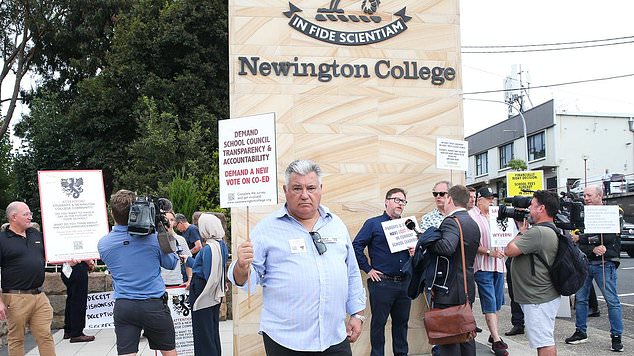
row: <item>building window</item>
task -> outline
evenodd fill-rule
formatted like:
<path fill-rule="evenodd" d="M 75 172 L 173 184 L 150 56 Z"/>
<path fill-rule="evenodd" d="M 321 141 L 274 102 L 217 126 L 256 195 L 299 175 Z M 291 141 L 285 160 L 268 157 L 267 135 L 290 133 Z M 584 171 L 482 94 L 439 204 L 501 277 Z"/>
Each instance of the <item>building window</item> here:
<path fill-rule="evenodd" d="M 500 158 L 499 165 L 500 169 L 504 169 L 504 168 L 508 167 L 508 163 L 513 159 L 513 143 L 509 143 L 509 144 L 502 146 L 499 147 L 499 160 Z"/>
<path fill-rule="evenodd" d="M 486 152 L 476 155 L 475 159 L 476 161 L 476 176 L 478 176 L 483 175 L 488 173 L 488 159 L 487 152 Z"/>
<path fill-rule="evenodd" d="M 529 162 L 541 158 L 545 157 L 545 137 L 544 132 L 542 132 L 528 137 Z"/>

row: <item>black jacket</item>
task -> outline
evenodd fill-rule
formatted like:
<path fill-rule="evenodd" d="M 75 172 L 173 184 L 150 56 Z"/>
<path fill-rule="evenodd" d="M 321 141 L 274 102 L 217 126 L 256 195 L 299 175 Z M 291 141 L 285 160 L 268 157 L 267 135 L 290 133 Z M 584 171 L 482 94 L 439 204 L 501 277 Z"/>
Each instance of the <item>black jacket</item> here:
<path fill-rule="evenodd" d="M 461 256 L 460 239 L 458 225 L 454 219 L 454 215 L 460 221 L 462 228 L 465 247 L 465 251 L 467 274 L 467 286 L 470 304 L 474 302 L 475 296 L 475 288 L 473 264 L 480 244 L 480 231 L 478 226 L 465 209 L 454 213 L 444 219 L 440 226 L 442 238 L 435 243 L 431 248 L 434 253 L 438 254 L 440 260 L 444 255 L 448 260 L 448 264 L 446 274 L 446 289 L 436 286 L 444 284 L 436 279 L 434 285 L 434 302 L 438 307 L 464 304 L 466 300 L 464 292 L 462 260 Z"/>

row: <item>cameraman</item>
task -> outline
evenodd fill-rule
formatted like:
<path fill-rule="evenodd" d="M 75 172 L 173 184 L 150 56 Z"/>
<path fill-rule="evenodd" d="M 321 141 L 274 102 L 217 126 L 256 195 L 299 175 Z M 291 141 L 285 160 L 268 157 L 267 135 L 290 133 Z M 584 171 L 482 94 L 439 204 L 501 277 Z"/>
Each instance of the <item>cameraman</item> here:
<path fill-rule="evenodd" d="M 623 345 L 621 339 L 623 329 L 621 305 L 616 291 L 617 277 L 616 270 L 620 263 L 620 234 L 610 233 L 597 235 L 591 234 L 581 234 L 578 238 L 579 247 L 587 256 L 589 261 L 588 276 L 584 284 L 576 294 L 575 302 L 576 316 L 576 332 L 564 341 L 569 344 L 585 343 L 588 339 L 587 333 L 588 298 L 592 284 L 592 280 L 595 279 L 605 298 L 607 304 L 610 326 L 611 340 L 611 351 L 623 352 Z M 603 205 L 603 192 L 600 186 L 587 186 L 584 191 L 584 204 L 589 205 Z"/>
<path fill-rule="evenodd" d="M 115 304 L 114 309 L 114 322 L 118 355 L 136 355 L 142 329 L 151 349 L 160 350 L 163 356 L 175 356 L 175 331 L 167 301 L 164 282 L 161 276 L 160 267 L 175 269 L 178 259 L 176 253 L 164 254 L 161 250 L 155 233 L 146 236 L 130 235 L 128 231 L 128 220 L 131 206 L 136 198 L 135 193 L 127 190 L 120 190 L 111 196 L 110 204 L 115 224 L 110 233 L 99 240 L 98 247 L 99 253 L 112 275 L 113 280 Z"/>

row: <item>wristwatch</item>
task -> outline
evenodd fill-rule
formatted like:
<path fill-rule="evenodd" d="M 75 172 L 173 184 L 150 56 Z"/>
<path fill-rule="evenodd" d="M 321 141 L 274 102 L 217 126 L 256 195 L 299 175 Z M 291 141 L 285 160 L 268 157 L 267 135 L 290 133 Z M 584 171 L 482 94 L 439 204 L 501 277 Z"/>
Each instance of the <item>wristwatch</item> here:
<path fill-rule="evenodd" d="M 489 255 L 490 257 L 491 250 L 487 249 L 486 253 L 488 257 Z"/>
<path fill-rule="evenodd" d="M 351 317 L 358 319 L 363 323 L 366 319 L 367 318 L 363 315 L 357 314 L 352 314 Z"/>

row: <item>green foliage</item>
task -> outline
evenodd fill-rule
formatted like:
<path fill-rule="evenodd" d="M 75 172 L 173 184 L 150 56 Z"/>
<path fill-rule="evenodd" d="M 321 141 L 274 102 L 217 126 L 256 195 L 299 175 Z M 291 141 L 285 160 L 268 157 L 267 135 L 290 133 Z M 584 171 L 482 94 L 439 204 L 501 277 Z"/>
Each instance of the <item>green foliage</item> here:
<path fill-rule="evenodd" d="M 0 223 L 6 222 L 6 217 L 4 213 L 5 207 L 12 201 L 16 200 L 15 183 L 15 175 L 12 167 L 11 142 L 9 139 L 9 135 L 8 133 L 0 138 L 0 214 Z"/>
<path fill-rule="evenodd" d="M 22 120 L 17 133 L 25 145 L 16 158 L 14 173 L 20 179 L 16 186 L 18 196 L 30 202 L 32 210 L 39 205 L 37 186 L 37 171 L 44 169 L 99 169 L 103 171 L 106 196 L 121 188 L 134 190 L 142 194 L 160 194 L 165 187 L 187 193 L 181 198 L 168 193 L 169 198 L 184 199 L 175 207 L 183 212 L 201 209 L 216 210 L 218 204 L 217 157 L 213 155 L 217 148 L 217 120 L 229 116 L 228 77 L 227 2 L 218 0 L 141 0 L 133 2 L 121 0 L 57 0 L 63 10 L 36 44 L 41 54 L 34 62 L 41 79 L 40 85 L 30 96 L 31 113 Z"/>
<path fill-rule="evenodd" d="M 171 201 L 175 212 L 184 214 L 191 223 L 191 215 L 199 209 L 200 197 L 201 199 L 199 188 L 193 176 L 186 176 L 184 169 L 176 175 L 173 180 L 166 185 L 161 187 Z"/>
<path fill-rule="evenodd" d="M 527 165 L 526 162 L 520 159 L 513 159 L 508 162 L 508 166 L 514 170 L 521 171 L 525 170 L 527 169 Z"/>

